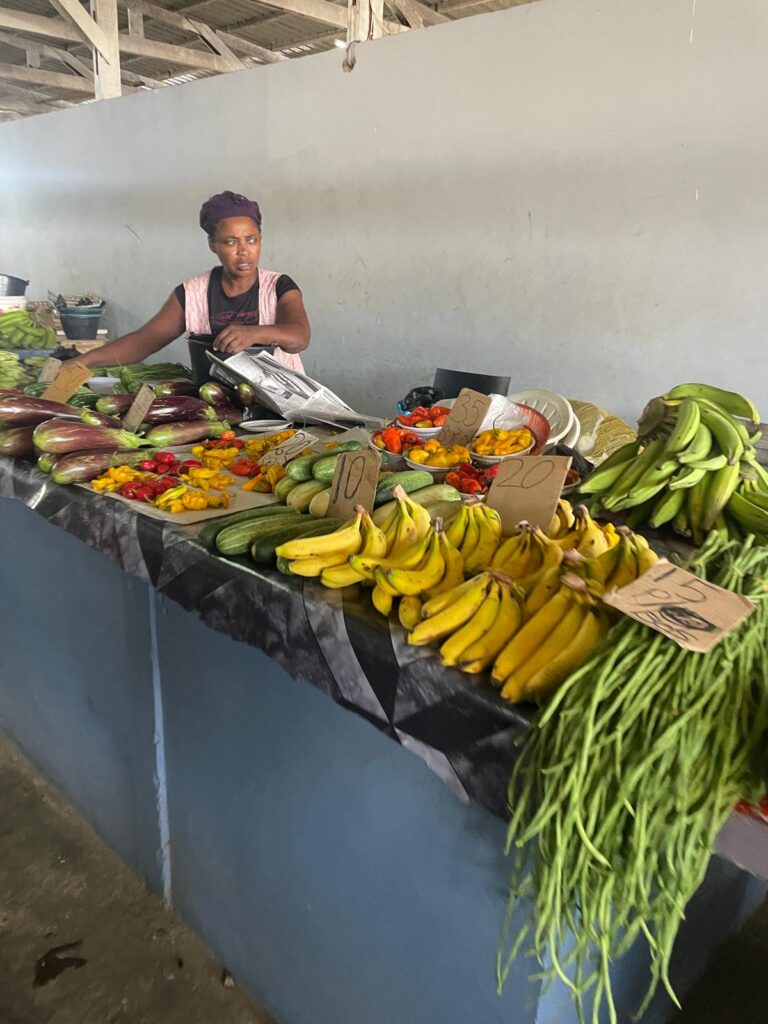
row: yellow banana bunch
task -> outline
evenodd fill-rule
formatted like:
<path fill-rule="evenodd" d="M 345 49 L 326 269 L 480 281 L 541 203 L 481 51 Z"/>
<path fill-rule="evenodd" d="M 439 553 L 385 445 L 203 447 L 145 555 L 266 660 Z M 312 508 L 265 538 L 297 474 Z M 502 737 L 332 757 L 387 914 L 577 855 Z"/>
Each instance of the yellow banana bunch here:
<path fill-rule="evenodd" d="M 321 581 L 325 586 L 334 589 L 338 589 L 358 584 L 367 578 L 352 566 L 352 558 L 358 558 L 365 562 L 374 562 L 385 555 L 387 546 L 387 539 L 383 530 L 376 526 L 369 514 L 363 510 L 361 526 L 362 544 L 359 555 L 352 555 L 345 563 L 328 567 L 323 570 L 320 575 Z"/>
<path fill-rule="evenodd" d="M 462 556 L 449 542 L 443 529 L 442 521 L 437 518 L 426 539 L 428 543 L 425 551 L 417 563 L 387 567 L 381 566 L 376 569 L 374 576 L 377 586 L 390 593 L 392 597 L 407 596 L 437 595 L 452 589 L 464 580 L 464 568 Z"/>
<path fill-rule="evenodd" d="M 350 557 L 360 550 L 364 541 L 362 529 L 363 517 L 368 514 L 359 506 L 354 518 L 334 532 L 322 536 L 302 538 L 287 542 L 276 549 L 276 555 L 290 561 L 290 572 L 307 577 L 318 577 L 327 568 L 344 565 Z M 371 528 L 378 530 L 371 521 Z"/>
<path fill-rule="evenodd" d="M 525 623 L 502 649 L 494 661 L 491 678 L 495 684 L 501 686 L 501 697 L 514 703 L 526 700 L 538 700 L 550 695 L 559 683 L 589 656 L 607 628 L 608 619 L 599 612 L 583 584 L 577 589 L 580 580 L 572 582 L 567 578 L 562 580 L 558 589 Z"/>
<path fill-rule="evenodd" d="M 550 570 L 559 566 L 563 556 L 563 549 L 539 529 L 524 523 L 519 526 L 516 534 L 502 542 L 491 564 L 492 568 L 503 573 L 515 582 L 516 587 L 525 594 L 529 593 Z"/>
<path fill-rule="evenodd" d="M 573 527 L 575 520 L 574 513 L 571 504 L 566 499 L 560 498 L 548 530 L 547 534 L 550 539 L 557 539 L 565 534 Z"/>
<path fill-rule="evenodd" d="M 501 541 L 502 531 L 500 518 L 497 512 L 481 503 L 467 505 L 469 523 L 460 550 L 463 559 L 466 575 L 473 575 L 489 566 Z"/>

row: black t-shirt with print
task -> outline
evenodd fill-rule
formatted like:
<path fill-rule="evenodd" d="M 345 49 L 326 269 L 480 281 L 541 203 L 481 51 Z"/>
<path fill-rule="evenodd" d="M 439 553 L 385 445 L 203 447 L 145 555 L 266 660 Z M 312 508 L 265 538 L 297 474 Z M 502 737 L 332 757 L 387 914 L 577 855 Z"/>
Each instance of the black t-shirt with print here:
<path fill-rule="evenodd" d="M 223 268 L 219 266 L 211 271 L 208 287 L 208 304 L 211 333 L 214 337 L 229 324 L 237 324 L 254 326 L 259 324 L 259 284 L 258 277 L 251 289 L 240 295 L 232 297 L 227 296 L 222 287 Z M 279 275 L 276 284 L 276 294 L 278 299 L 287 292 L 294 289 L 299 290 L 296 284 L 287 274 Z M 175 288 L 174 293 L 183 310 L 185 309 L 185 285 L 181 284 Z"/>

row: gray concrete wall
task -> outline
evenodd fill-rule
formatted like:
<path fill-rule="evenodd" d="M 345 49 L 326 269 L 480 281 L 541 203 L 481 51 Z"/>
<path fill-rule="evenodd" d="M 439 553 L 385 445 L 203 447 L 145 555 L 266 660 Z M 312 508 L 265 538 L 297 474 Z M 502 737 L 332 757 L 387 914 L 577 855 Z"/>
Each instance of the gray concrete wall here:
<path fill-rule="evenodd" d="M 763 0 L 611 0 L 543 0 L 532 5 L 363 45 L 353 74 L 342 74 L 340 51 L 0 126 L 0 271 L 29 276 L 36 296 L 48 289 L 96 290 L 109 298 L 115 326 L 125 331 L 150 315 L 180 279 L 211 264 L 196 218 L 201 199 L 226 187 L 258 196 L 266 217 L 264 265 L 294 275 L 304 290 L 315 333 L 307 368 L 353 403 L 383 413 L 412 384 L 430 380 L 436 364 L 512 374 L 513 386 L 541 385 L 595 400 L 633 418 L 647 397 L 682 379 L 705 379 L 746 390 L 766 406 L 762 353 L 768 315 L 768 118 L 768 17 Z"/>

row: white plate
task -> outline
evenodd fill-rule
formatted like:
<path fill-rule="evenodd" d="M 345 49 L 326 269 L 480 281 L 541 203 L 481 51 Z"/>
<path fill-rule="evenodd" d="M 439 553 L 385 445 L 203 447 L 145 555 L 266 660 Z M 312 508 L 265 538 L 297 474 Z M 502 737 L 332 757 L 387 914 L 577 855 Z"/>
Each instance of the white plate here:
<path fill-rule="evenodd" d="M 253 433 L 268 433 L 279 432 L 290 427 L 291 423 L 286 421 L 278 420 L 253 420 L 251 421 L 244 421 L 239 424 L 240 429 Z"/>
<path fill-rule="evenodd" d="M 575 417 L 572 407 L 566 398 L 554 392 L 544 389 L 527 389 L 508 396 L 508 400 L 532 407 L 545 416 L 550 424 L 550 436 L 547 442 L 548 446 L 555 445 L 565 438 L 572 427 Z"/>
<path fill-rule="evenodd" d="M 570 448 L 574 448 L 579 439 L 581 431 L 581 424 L 578 418 L 574 414 L 574 421 L 561 443 Z"/>

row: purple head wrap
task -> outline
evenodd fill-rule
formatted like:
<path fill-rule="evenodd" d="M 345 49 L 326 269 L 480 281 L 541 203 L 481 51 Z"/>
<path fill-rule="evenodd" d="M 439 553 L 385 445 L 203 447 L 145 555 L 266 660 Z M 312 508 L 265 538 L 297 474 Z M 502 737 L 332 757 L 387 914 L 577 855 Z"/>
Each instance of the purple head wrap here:
<path fill-rule="evenodd" d="M 201 207 L 199 221 L 202 228 L 209 235 L 214 233 L 216 224 L 223 219 L 233 217 L 250 217 L 261 227 L 261 213 L 258 203 L 240 194 L 227 190 L 208 199 Z"/>

